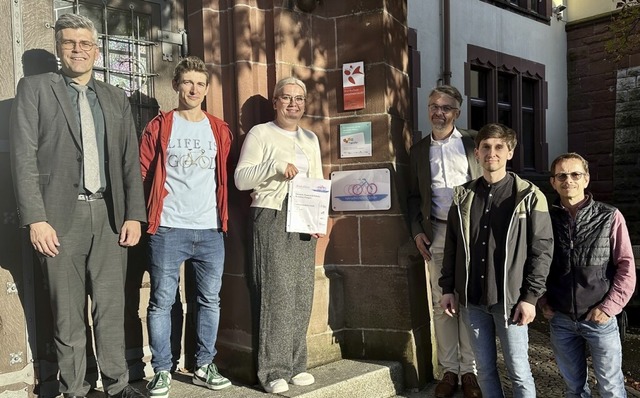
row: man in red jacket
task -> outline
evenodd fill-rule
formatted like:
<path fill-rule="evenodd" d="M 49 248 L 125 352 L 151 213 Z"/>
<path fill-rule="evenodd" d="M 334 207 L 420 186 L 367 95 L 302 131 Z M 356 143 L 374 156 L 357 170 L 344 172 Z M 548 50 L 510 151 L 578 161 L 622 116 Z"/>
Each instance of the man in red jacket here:
<path fill-rule="evenodd" d="M 175 301 L 181 264 L 186 261 L 191 263 L 195 272 L 197 295 L 197 337 L 193 383 L 216 391 L 231 386 L 230 381 L 219 373 L 213 362 L 219 322 L 219 295 L 224 264 L 224 247 L 223 234 L 227 229 L 227 162 L 232 136 L 226 123 L 202 110 L 201 105 L 209 87 L 209 74 L 203 61 L 196 57 L 187 57 L 176 66 L 172 83 L 178 95 L 178 109 L 159 115 L 148 123 L 143 134 L 140 150 L 140 157 L 147 207 L 149 242 L 149 270 L 151 282 L 151 295 L 148 310 L 148 328 L 153 367 L 155 375 L 147 387 L 151 398 L 168 398 L 171 381 L 171 371 L 175 369 L 171 351 L 171 309 Z"/>

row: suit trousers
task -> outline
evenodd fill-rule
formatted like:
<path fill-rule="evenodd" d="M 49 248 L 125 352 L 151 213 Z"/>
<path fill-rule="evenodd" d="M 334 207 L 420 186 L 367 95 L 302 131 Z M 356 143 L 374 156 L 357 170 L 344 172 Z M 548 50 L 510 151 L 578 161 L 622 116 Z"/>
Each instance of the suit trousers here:
<path fill-rule="evenodd" d="M 126 270 L 126 249 L 118 246 L 118 235 L 111 228 L 105 200 L 78 201 L 73 215 L 71 228 L 63 235 L 59 235 L 59 254 L 52 258 L 40 256 L 43 272 L 47 281 L 54 320 L 54 334 L 60 377 L 60 392 L 66 395 L 86 396 L 91 386 L 85 381 L 86 367 L 86 333 L 87 295 L 91 296 L 91 310 L 97 357 L 105 391 L 112 395 L 122 390 L 128 384 L 128 372 L 125 357 L 124 322 L 124 285 Z"/>
<path fill-rule="evenodd" d="M 468 325 L 460 319 L 459 313 L 453 317 L 446 315 L 439 302 L 442 296 L 442 289 L 439 285 L 438 281 L 441 276 L 446 228 L 445 223 L 432 222 L 433 234 L 433 239 L 430 249 L 433 258 L 428 262 L 432 290 L 433 310 L 433 319 L 436 336 L 438 361 L 442 372 L 452 372 L 456 374 L 476 373 L 476 368 L 474 356 L 470 340 Z"/>
<path fill-rule="evenodd" d="M 259 310 L 258 352 L 257 374 L 259 381 L 263 386 L 276 379 L 282 378 L 288 382 L 291 378 L 307 369 L 307 349 L 306 338 L 313 300 L 316 239 L 297 233 L 289 233 L 285 232 L 287 212 L 285 199 L 282 211 L 263 208 L 253 208 L 254 228 L 253 234 L 254 288 Z"/>

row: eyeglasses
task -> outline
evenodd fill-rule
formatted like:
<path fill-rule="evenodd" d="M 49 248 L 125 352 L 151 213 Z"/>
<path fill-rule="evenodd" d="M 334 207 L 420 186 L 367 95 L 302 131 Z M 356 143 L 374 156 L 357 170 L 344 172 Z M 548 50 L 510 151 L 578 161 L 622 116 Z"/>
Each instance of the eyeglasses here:
<path fill-rule="evenodd" d="M 79 48 L 83 51 L 90 51 L 96 44 L 92 42 L 88 41 L 84 41 L 76 42 L 72 40 L 65 40 L 61 42 L 60 43 L 62 49 L 67 50 L 73 50 L 77 44 Z"/>
<path fill-rule="evenodd" d="M 453 111 L 458 109 L 457 107 L 453 107 L 446 105 L 442 106 L 435 104 L 431 104 L 427 106 L 429 110 L 434 113 L 441 111 L 447 114 Z"/>
<path fill-rule="evenodd" d="M 293 96 L 285 94 L 278 96 L 278 98 L 284 103 L 289 104 L 293 101 L 298 105 L 300 105 L 304 103 L 306 99 L 304 96 Z"/>
<path fill-rule="evenodd" d="M 586 175 L 586 173 L 578 172 L 572 172 L 570 173 L 558 173 L 554 175 L 553 174 L 553 178 L 561 182 L 562 182 L 566 181 L 569 177 L 570 176 L 573 181 L 577 181 L 581 179 L 583 175 Z"/>

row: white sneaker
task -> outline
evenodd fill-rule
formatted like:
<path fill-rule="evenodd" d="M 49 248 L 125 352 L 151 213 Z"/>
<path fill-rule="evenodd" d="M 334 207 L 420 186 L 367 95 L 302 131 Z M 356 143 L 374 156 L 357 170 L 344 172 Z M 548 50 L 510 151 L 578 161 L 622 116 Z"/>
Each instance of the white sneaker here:
<path fill-rule="evenodd" d="M 305 372 L 302 372 L 292 377 L 291 382 L 291 384 L 298 386 L 307 386 L 312 384 L 316 381 L 315 380 L 314 376 L 309 373 Z"/>
<path fill-rule="evenodd" d="M 229 379 L 221 375 L 218 371 L 216 366 L 212 363 L 208 365 L 205 365 L 197 369 L 194 373 L 192 379 L 193 384 L 206 387 L 213 390 L 220 390 L 228 387 L 232 385 Z"/>
<path fill-rule="evenodd" d="M 275 394 L 285 392 L 289 390 L 289 387 L 287 383 L 284 379 L 280 378 L 281 379 L 276 379 L 267 383 L 267 384 L 263 386 L 264 390 L 268 393 L 273 393 Z"/>

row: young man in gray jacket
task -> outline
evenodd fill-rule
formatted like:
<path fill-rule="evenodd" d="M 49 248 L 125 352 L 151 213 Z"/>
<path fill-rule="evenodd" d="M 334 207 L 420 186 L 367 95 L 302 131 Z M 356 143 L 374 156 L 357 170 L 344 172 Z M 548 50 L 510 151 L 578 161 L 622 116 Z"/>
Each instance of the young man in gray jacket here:
<path fill-rule="evenodd" d="M 483 177 L 455 188 L 453 202 L 449 212 L 442 273 L 439 283 L 444 293 L 440 303 L 447 315 L 454 316 L 459 301 L 462 320 L 468 324 L 471 332 L 471 343 L 476 359 L 479 383 L 484 397 L 504 397 L 497 369 L 495 336 L 500 338 L 509 378 L 511 379 L 514 397 L 536 397 L 536 391 L 528 360 L 528 325 L 535 317 L 537 300 L 543 295 L 553 251 L 553 237 L 547 202 L 541 191 L 533 184 L 506 170 L 507 161 L 512 158 L 517 141 L 514 130 L 500 124 L 488 124 L 479 131 L 476 140 L 475 156 L 483 169 Z"/>

